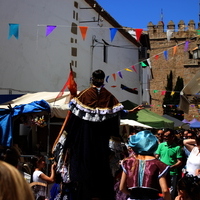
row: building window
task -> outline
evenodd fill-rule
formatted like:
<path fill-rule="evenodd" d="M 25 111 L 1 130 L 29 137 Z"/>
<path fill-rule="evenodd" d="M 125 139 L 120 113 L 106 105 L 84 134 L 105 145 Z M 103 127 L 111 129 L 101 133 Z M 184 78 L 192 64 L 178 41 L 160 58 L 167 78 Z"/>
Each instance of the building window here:
<path fill-rule="evenodd" d="M 77 48 L 72 47 L 71 50 L 71 55 L 76 57 L 77 55 Z"/>
<path fill-rule="evenodd" d="M 74 1 L 74 7 L 77 8 L 78 8 L 78 2 Z"/>
<path fill-rule="evenodd" d="M 73 19 L 75 19 L 76 12 L 74 10 L 73 13 Z"/>
<path fill-rule="evenodd" d="M 72 23 L 71 27 L 71 31 L 72 33 L 77 35 L 77 24 L 76 23 Z"/>
<path fill-rule="evenodd" d="M 108 53 L 108 47 L 105 45 L 104 44 L 103 51 L 103 60 L 106 64 L 107 63 Z"/>

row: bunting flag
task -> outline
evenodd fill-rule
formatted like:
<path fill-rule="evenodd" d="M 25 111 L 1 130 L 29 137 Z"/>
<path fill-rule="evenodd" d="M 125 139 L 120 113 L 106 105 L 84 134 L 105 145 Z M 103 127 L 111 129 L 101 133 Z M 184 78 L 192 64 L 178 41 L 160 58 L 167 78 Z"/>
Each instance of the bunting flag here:
<path fill-rule="evenodd" d="M 140 39 L 141 34 L 143 30 L 144 29 L 135 29 L 137 41 L 141 40 Z"/>
<path fill-rule="evenodd" d="M 166 93 L 166 91 L 162 91 L 161 94 L 161 95 L 165 95 Z"/>
<path fill-rule="evenodd" d="M 150 65 L 148 63 L 147 61 L 142 61 L 141 63 L 140 61 L 140 65 L 143 67 L 141 68 L 145 68 Z"/>
<path fill-rule="evenodd" d="M 83 40 L 85 40 L 88 28 L 89 27 L 83 26 L 79 26 L 79 27 Z"/>
<path fill-rule="evenodd" d="M 189 41 L 186 41 L 185 43 L 184 50 L 185 52 L 188 51 L 189 43 Z"/>
<path fill-rule="evenodd" d="M 175 92 L 173 90 L 171 93 L 171 96 L 173 96 Z"/>
<path fill-rule="evenodd" d="M 167 50 L 163 52 L 164 56 L 165 59 L 168 60 L 168 51 Z"/>
<path fill-rule="evenodd" d="M 123 79 L 121 71 L 116 72 L 118 73 L 119 77 Z"/>
<path fill-rule="evenodd" d="M 116 32 L 119 30 L 116 28 L 110 28 L 110 32 L 111 42 L 112 42 L 116 34 Z"/>
<path fill-rule="evenodd" d="M 68 89 L 72 95 L 76 95 L 77 91 L 77 85 L 74 79 L 72 67 L 70 65 L 70 72 L 68 78 L 68 79 L 64 85 L 60 92 L 57 96 L 55 100 L 63 95 L 66 88 L 68 88 Z"/>
<path fill-rule="evenodd" d="M 10 39 L 13 35 L 17 40 L 19 37 L 19 24 L 9 24 L 9 32 L 8 39 Z"/>
<path fill-rule="evenodd" d="M 129 92 L 134 94 L 138 94 L 137 88 L 130 88 L 122 84 L 121 85 L 121 89 L 122 89 Z"/>
<path fill-rule="evenodd" d="M 111 75 L 113 76 L 113 77 L 116 82 L 116 74 L 115 73 Z"/>
<path fill-rule="evenodd" d="M 197 31 L 197 35 L 200 35 L 200 30 L 195 30 Z"/>
<path fill-rule="evenodd" d="M 151 69 L 152 68 L 150 58 L 148 58 L 147 61 L 148 65 L 150 68 Z"/>
<path fill-rule="evenodd" d="M 157 60 L 159 57 L 159 55 L 155 55 L 154 58 Z"/>
<path fill-rule="evenodd" d="M 132 72 L 132 70 L 128 68 L 125 68 L 126 71 Z"/>
<path fill-rule="evenodd" d="M 106 82 L 108 83 L 109 76 L 106 77 Z"/>
<path fill-rule="evenodd" d="M 167 38 L 168 42 L 169 42 L 173 34 L 173 30 L 167 30 Z"/>
<path fill-rule="evenodd" d="M 175 55 L 177 51 L 177 46 L 174 46 L 173 49 L 173 55 Z"/>
<path fill-rule="evenodd" d="M 56 27 L 56 26 L 47 25 L 46 28 L 46 37 L 51 34 Z"/>
<path fill-rule="evenodd" d="M 137 71 L 134 65 L 132 66 L 131 66 L 133 70 L 137 73 Z"/>
<path fill-rule="evenodd" d="M 158 93 L 160 91 L 158 90 L 153 90 L 153 93 Z"/>

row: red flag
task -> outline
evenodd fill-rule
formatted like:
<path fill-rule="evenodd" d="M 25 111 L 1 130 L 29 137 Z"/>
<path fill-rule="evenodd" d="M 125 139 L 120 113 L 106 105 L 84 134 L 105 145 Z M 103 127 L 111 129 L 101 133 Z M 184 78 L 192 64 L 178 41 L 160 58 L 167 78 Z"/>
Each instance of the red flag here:
<path fill-rule="evenodd" d="M 56 99 L 60 97 L 64 94 L 65 89 L 68 88 L 68 89 L 72 95 L 76 95 L 77 91 L 77 85 L 74 79 L 73 72 L 72 68 L 70 66 L 70 71 L 68 79 L 65 84 L 56 98 Z"/>
<path fill-rule="evenodd" d="M 140 39 L 141 34 L 143 30 L 144 29 L 135 29 L 137 41 L 141 40 Z"/>

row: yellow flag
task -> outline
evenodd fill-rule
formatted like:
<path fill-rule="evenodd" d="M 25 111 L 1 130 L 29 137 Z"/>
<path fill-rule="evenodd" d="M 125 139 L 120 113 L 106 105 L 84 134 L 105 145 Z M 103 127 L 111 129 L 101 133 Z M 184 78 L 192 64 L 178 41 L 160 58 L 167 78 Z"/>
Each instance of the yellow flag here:
<path fill-rule="evenodd" d="M 132 70 L 128 68 L 125 68 L 126 71 L 128 71 L 132 72 Z"/>
<path fill-rule="evenodd" d="M 171 96 L 173 96 L 175 92 L 173 90 L 171 93 Z"/>

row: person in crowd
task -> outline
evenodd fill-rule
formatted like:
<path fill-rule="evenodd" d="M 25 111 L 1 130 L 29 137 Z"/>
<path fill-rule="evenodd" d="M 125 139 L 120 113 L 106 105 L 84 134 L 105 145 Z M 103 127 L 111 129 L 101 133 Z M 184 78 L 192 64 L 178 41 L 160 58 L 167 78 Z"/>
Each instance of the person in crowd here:
<path fill-rule="evenodd" d="M 190 152 L 190 153 L 187 159 L 186 166 L 186 170 L 190 175 L 199 176 L 200 178 L 200 136 L 198 136 L 194 139 L 187 139 L 183 141 L 184 145 Z"/>
<path fill-rule="evenodd" d="M 48 176 L 44 173 L 44 168 L 45 170 L 46 164 L 45 157 L 42 155 L 37 155 L 33 157 L 32 160 L 31 159 L 33 165 L 34 171 L 32 175 L 32 179 L 33 183 L 31 183 L 34 188 L 34 192 L 36 200 L 43 200 L 48 196 L 47 185 L 49 183 L 53 183 L 55 180 L 55 171 L 56 165 L 54 162 L 51 166 L 51 174 L 52 175 Z"/>
<path fill-rule="evenodd" d="M 180 179 L 179 179 L 177 187 L 178 189 L 178 196 L 174 199 L 177 200 L 199 200 L 200 198 L 200 178 L 199 178 L 196 176 L 189 175 L 188 177 L 187 173 L 185 176 Z"/>
<path fill-rule="evenodd" d="M 19 158 L 20 160 L 20 154 L 18 150 L 13 146 L 11 147 L 6 147 L 0 150 L 0 160 L 4 161 L 8 163 L 17 168 L 18 168 Z"/>
<path fill-rule="evenodd" d="M 30 187 L 24 178 L 16 168 L 12 165 L 3 161 L 0 161 L 0 200 L 34 200 L 34 197 L 32 191 Z"/>
<path fill-rule="evenodd" d="M 142 106 L 138 106 L 130 110 L 124 110 L 122 105 L 104 86 L 105 73 L 101 70 L 97 70 L 93 72 L 91 80 L 92 86 L 82 91 L 76 96 L 72 94 L 74 96 L 69 103 L 70 113 L 65 129 L 68 134 L 66 140 L 64 149 L 70 152 L 69 166 L 70 176 L 70 180 L 77 183 L 77 200 L 105 199 L 114 200 L 113 178 L 110 167 L 110 162 L 109 158 L 110 154 L 109 145 L 110 136 L 119 137 L 119 126 L 120 122 L 119 120 L 122 113 L 124 114 L 137 111 L 143 108 Z"/>
<path fill-rule="evenodd" d="M 180 166 L 182 165 L 182 150 L 180 146 L 176 143 L 175 142 L 175 130 L 169 129 L 165 129 L 164 132 L 164 138 L 165 142 L 159 144 L 158 148 L 155 153 L 156 154 L 156 158 L 158 158 L 164 163 L 170 166 L 170 192 L 173 200 L 177 195 L 177 187 L 176 189 L 178 178 L 179 178 L 181 173 L 182 173 Z M 169 185 L 169 180 L 168 183 Z"/>
<path fill-rule="evenodd" d="M 160 144 L 161 143 L 163 142 L 163 138 L 164 132 L 162 129 L 158 129 L 155 135 L 157 138 Z"/>
<path fill-rule="evenodd" d="M 158 141 L 155 135 L 153 135 L 149 130 L 139 131 L 136 135 L 131 136 L 129 142 L 129 146 L 131 146 L 136 154 L 124 159 L 122 162 L 123 171 L 120 183 L 120 190 L 126 194 L 132 199 L 160 199 L 159 193 L 162 193 L 164 200 L 171 200 L 171 198 L 167 184 L 166 177 L 170 167 L 162 162 L 155 158 L 154 154 L 158 146 Z"/>

